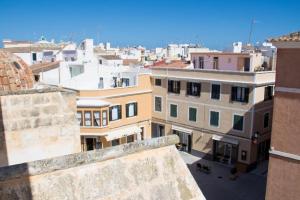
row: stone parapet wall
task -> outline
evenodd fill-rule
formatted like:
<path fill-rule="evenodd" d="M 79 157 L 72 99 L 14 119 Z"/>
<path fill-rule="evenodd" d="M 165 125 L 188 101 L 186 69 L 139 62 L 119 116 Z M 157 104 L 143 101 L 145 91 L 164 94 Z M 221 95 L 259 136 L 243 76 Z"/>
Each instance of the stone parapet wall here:
<path fill-rule="evenodd" d="M 162 199 L 166 200 L 171 199 L 179 199 L 183 200 L 192 199 L 205 199 L 185 164 L 174 145 L 179 142 L 178 137 L 174 135 L 165 137 L 136 142 L 94 151 L 83 152 L 65 156 L 0 168 L 0 196 L 5 199 L 70 199 L 74 200 L 79 199 L 134 199 L 139 200 Z"/>
<path fill-rule="evenodd" d="M 1 122 L 0 126 L 1 130 L 0 159 L 0 166 L 9 165 L 57 156 L 80 152 L 80 130 L 76 118 L 76 93 L 70 91 L 54 89 L 46 89 L 44 90 L 33 90 L 25 92 L 7 92 L 0 97 L 1 111 Z"/>

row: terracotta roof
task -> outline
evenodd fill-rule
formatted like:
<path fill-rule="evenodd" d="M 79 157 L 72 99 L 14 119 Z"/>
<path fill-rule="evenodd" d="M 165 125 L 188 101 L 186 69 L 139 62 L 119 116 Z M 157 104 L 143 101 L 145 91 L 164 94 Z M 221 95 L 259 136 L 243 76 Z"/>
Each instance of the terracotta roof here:
<path fill-rule="evenodd" d="M 173 60 L 169 62 L 167 62 L 164 60 L 161 61 L 156 62 L 151 66 L 149 67 L 153 68 L 158 67 L 175 68 L 185 68 L 189 65 L 191 65 L 185 61 L 179 60 Z"/>
<path fill-rule="evenodd" d="M 102 55 L 99 57 L 101 57 L 107 60 L 121 60 L 121 58 L 119 56 L 115 55 Z"/>
<path fill-rule="evenodd" d="M 296 32 L 295 32 L 285 35 L 275 38 L 271 38 L 267 40 L 270 42 L 300 42 L 300 31 Z"/>
<path fill-rule="evenodd" d="M 34 79 L 33 80 L 33 75 L 31 70 L 24 61 L 15 55 L 3 49 L 0 49 L 0 91 L 12 91 L 24 89 L 29 89 L 33 87 Z"/>
<path fill-rule="evenodd" d="M 35 64 L 30 66 L 31 69 L 34 74 L 40 74 L 38 73 L 43 72 L 51 70 L 59 67 L 60 61 L 57 61 L 53 62 L 46 62 Z"/>

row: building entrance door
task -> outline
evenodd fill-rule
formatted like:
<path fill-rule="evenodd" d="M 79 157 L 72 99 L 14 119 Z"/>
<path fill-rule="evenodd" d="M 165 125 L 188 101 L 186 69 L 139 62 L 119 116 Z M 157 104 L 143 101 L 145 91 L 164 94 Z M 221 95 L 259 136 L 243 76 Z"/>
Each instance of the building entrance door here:
<path fill-rule="evenodd" d="M 230 164 L 231 162 L 231 157 L 232 149 L 232 145 L 227 143 L 225 143 L 224 150 L 224 157 L 227 164 Z"/>
<path fill-rule="evenodd" d="M 213 154 L 214 160 L 225 164 L 234 164 L 237 160 L 238 146 L 233 144 L 215 140 L 213 140 Z"/>
<path fill-rule="evenodd" d="M 191 152 L 191 140 L 192 142 L 191 134 L 178 131 L 174 130 L 173 129 L 173 134 L 175 134 L 179 136 L 180 142 L 176 145 L 178 149 L 182 151 Z"/>

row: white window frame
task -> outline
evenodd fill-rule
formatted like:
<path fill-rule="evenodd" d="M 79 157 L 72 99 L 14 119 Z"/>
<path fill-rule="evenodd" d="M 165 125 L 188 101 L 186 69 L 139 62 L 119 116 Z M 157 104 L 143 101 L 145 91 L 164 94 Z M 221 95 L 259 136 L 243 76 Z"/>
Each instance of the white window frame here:
<path fill-rule="evenodd" d="M 116 122 L 122 119 L 123 115 L 122 110 L 122 105 L 120 104 L 112 104 L 114 105 L 110 105 L 108 111 L 108 113 L 111 113 L 109 112 L 110 108 L 110 107 L 119 106 L 121 106 L 121 115 L 122 115 L 120 119 L 110 121 L 110 123 Z M 109 118 L 108 119 L 109 121 Z M 108 115 L 109 115 L 109 114 L 108 114 Z"/>
<path fill-rule="evenodd" d="M 232 116 L 232 129 L 233 131 L 243 133 L 245 129 L 245 115 L 244 115 L 240 113 L 233 113 Z M 244 117 L 243 118 L 243 125 L 242 130 L 240 130 L 234 129 L 234 117 L 235 115 L 240 116 Z"/>
<path fill-rule="evenodd" d="M 177 119 L 178 117 L 178 104 L 176 103 L 169 103 L 169 117 L 172 118 Z M 171 116 L 171 105 L 176 105 L 176 110 L 177 116 L 175 117 Z"/>
<path fill-rule="evenodd" d="M 137 115 L 129 116 L 128 117 L 126 116 L 127 112 L 126 108 L 128 104 L 131 104 L 136 103 L 136 106 L 138 106 L 138 102 L 136 101 L 129 101 L 131 102 L 127 102 L 125 105 L 125 114 L 126 118 L 130 118 L 137 117 L 138 116 L 138 112 Z M 137 109 L 137 108 L 136 107 L 136 109 Z"/>
<path fill-rule="evenodd" d="M 163 98 L 164 97 L 160 96 L 155 95 L 154 98 L 153 102 L 154 100 L 154 112 L 161 113 L 163 112 Z M 156 109 L 155 102 L 156 97 L 160 98 L 161 100 L 161 111 L 157 111 Z"/>
<path fill-rule="evenodd" d="M 209 109 L 209 116 L 208 123 L 209 127 L 218 128 L 220 128 L 221 120 L 221 111 L 219 110 Z M 211 114 L 212 110 L 214 112 L 218 112 L 219 114 L 218 126 L 211 125 L 210 122 L 211 118 Z"/>
<path fill-rule="evenodd" d="M 193 106 L 188 106 L 188 114 L 187 118 L 189 122 L 196 123 L 198 120 L 198 116 L 197 118 L 198 112 L 198 108 Z M 190 113 L 190 108 L 192 108 L 196 109 L 196 121 L 192 121 L 189 119 Z"/>
<path fill-rule="evenodd" d="M 101 111 L 101 127 L 107 127 L 108 126 L 109 118 L 109 108 L 108 110 L 106 109 L 102 110 Z M 106 125 L 103 125 L 103 112 L 106 112 Z"/>

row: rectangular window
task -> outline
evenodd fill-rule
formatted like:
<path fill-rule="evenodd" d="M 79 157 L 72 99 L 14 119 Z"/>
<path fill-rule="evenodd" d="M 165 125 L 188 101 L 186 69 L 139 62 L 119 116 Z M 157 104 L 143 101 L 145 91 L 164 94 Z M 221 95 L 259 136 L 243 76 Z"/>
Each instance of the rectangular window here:
<path fill-rule="evenodd" d="M 85 122 L 85 126 L 91 126 L 92 125 L 91 120 L 91 112 L 89 111 L 85 111 L 84 114 Z"/>
<path fill-rule="evenodd" d="M 32 53 L 32 59 L 33 61 L 37 61 L 37 53 Z"/>
<path fill-rule="evenodd" d="M 162 98 L 160 97 L 155 97 L 155 111 L 160 112 L 162 111 Z"/>
<path fill-rule="evenodd" d="M 135 142 L 134 141 L 134 135 L 131 135 L 127 136 L 127 143 Z"/>
<path fill-rule="evenodd" d="M 102 61 L 103 60 L 99 59 L 99 64 L 102 65 Z"/>
<path fill-rule="evenodd" d="M 161 79 L 155 79 L 155 86 L 161 86 Z"/>
<path fill-rule="evenodd" d="M 214 99 L 219 100 L 220 98 L 220 85 L 218 84 L 212 84 L 211 87 L 211 99 Z"/>
<path fill-rule="evenodd" d="M 73 66 L 69 66 L 70 73 L 71 77 L 74 77 L 79 75 L 83 73 L 84 73 L 84 65 L 71 65 Z"/>
<path fill-rule="evenodd" d="M 269 126 L 269 120 L 270 114 L 269 113 L 265 113 L 264 116 L 264 128 L 268 128 Z"/>
<path fill-rule="evenodd" d="M 204 68 L 204 57 L 199 57 L 199 68 L 202 69 Z"/>
<path fill-rule="evenodd" d="M 133 103 L 126 104 L 126 117 L 130 117 L 137 116 L 137 102 Z"/>
<path fill-rule="evenodd" d="M 107 111 L 105 110 L 106 111 L 102 111 L 102 126 L 107 126 Z"/>
<path fill-rule="evenodd" d="M 113 121 L 121 119 L 122 117 L 121 105 L 115 105 L 117 106 L 113 106 L 109 108 L 109 113 L 110 121 Z"/>
<path fill-rule="evenodd" d="M 130 83 L 129 85 L 130 81 L 129 78 L 121 78 L 122 87 L 126 87 L 130 85 Z"/>
<path fill-rule="evenodd" d="M 231 100 L 234 101 L 248 103 L 249 97 L 249 88 L 241 87 L 232 87 L 231 96 Z"/>
<path fill-rule="evenodd" d="M 189 107 L 189 121 L 191 121 L 196 122 L 197 118 L 197 108 L 195 108 Z"/>
<path fill-rule="evenodd" d="M 83 125 L 82 112 L 81 111 L 77 111 L 77 116 L 76 114 L 78 122 L 80 126 L 84 126 Z"/>
<path fill-rule="evenodd" d="M 250 71 L 250 58 L 244 58 L 244 71 Z"/>
<path fill-rule="evenodd" d="M 265 87 L 264 95 L 264 99 L 265 101 L 270 100 L 273 98 L 273 86 L 269 86 Z"/>
<path fill-rule="evenodd" d="M 234 115 L 233 120 L 233 128 L 234 130 L 243 131 L 243 129 L 244 117 L 240 115 Z"/>
<path fill-rule="evenodd" d="M 241 160 L 245 160 L 244 161 L 247 159 L 247 151 L 243 150 L 242 149 L 241 156 Z"/>
<path fill-rule="evenodd" d="M 104 88 L 104 86 L 103 77 L 101 77 L 99 78 L 98 89 L 100 89 Z"/>
<path fill-rule="evenodd" d="M 98 111 L 94 111 L 93 114 L 93 126 L 95 126 L 99 127 L 100 125 L 100 112 Z"/>
<path fill-rule="evenodd" d="M 217 57 L 213 57 L 213 69 L 219 69 L 219 58 Z"/>
<path fill-rule="evenodd" d="M 170 116 L 173 117 L 177 118 L 177 105 L 173 104 L 170 104 Z"/>
<path fill-rule="evenodd" d="M 112 146 L 116 146 L 120 144 L 120 140 L 118 139 L 114 139 L 116 140 L 112 140 Z"/>
<path fill-rule="evenodd" d="M 141 140 L 144 140 L 144 127 L 141 127 Z"/>
<path fill-rule="evenodd" d="M 179 94 L 180 92 L 180 81 L 170 80 L 168 80 L 168 92 L 173 93 Z"/>
<path fill-rule="evenodd" d="M 219 112 L 215 111 L 210 111 L 210 125 L 213 126 L 218 127 L 219 125 Z"/>
<path fill-rule="evenodd" d="M 194 96 L 200 96 L 201 90 L 201 83 L 191 82 L 187 82 L 187 95 Z"/>

